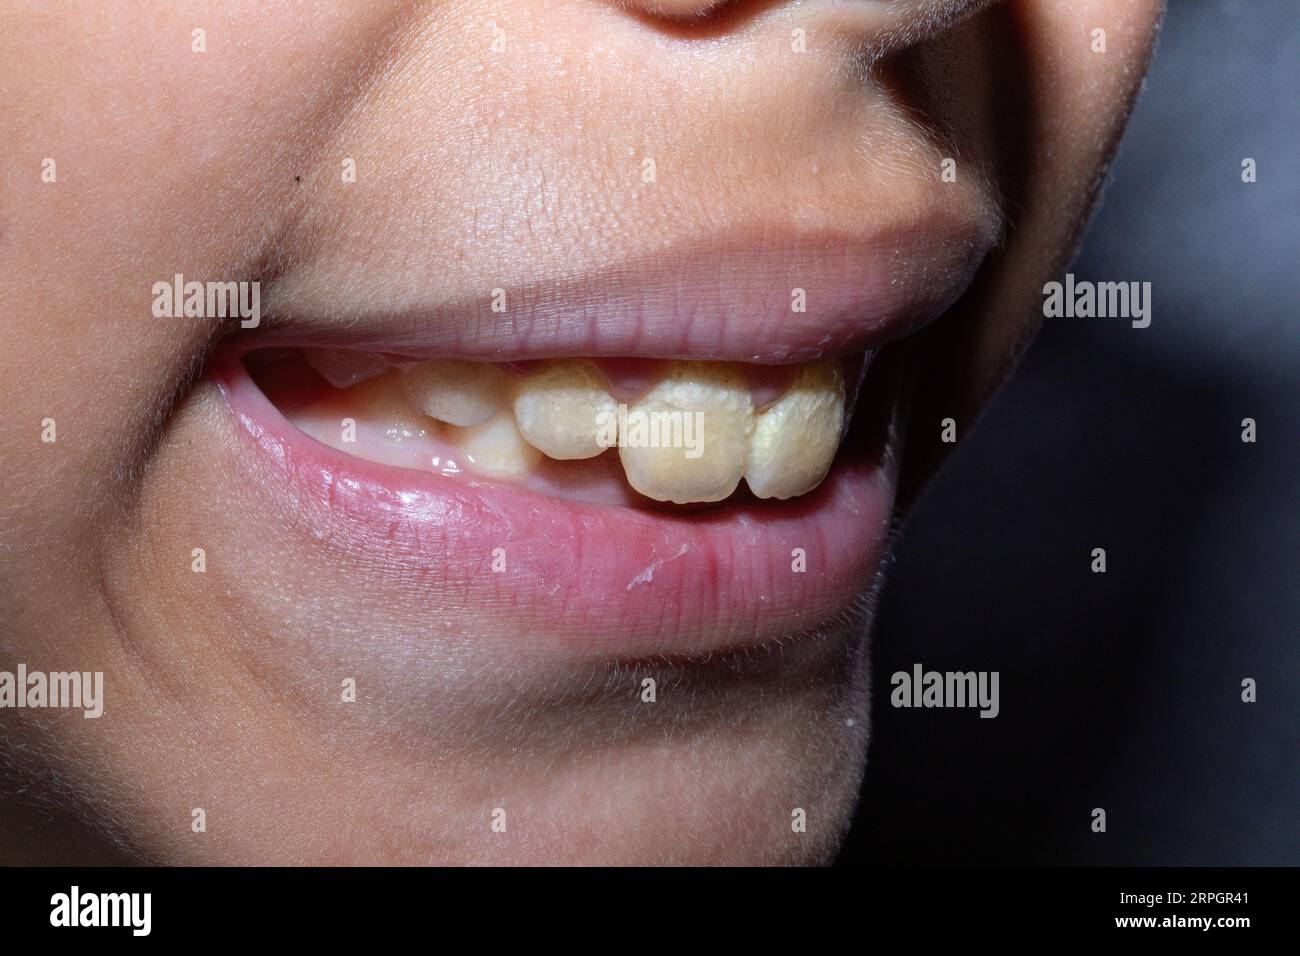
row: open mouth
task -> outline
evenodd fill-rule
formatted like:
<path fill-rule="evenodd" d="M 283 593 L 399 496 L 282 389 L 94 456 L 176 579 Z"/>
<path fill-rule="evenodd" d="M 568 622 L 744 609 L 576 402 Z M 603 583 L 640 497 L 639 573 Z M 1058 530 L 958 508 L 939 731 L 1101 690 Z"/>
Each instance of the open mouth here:
<path fill-rule="evenodd" d="M 509 314 L 495 313 L 486 298 L 444 299 L 408 295 L 399 276 L 373 301 L 350 281 L 338 302 L 327 297 L 333 285 L 299 273 L 280 276 L 267 296 L 269 324 L 226 342 L 211 373 L 230 411 L 218 441 L 232 451 L 231 495 L 256 493 L 249 505 L 274 522 L 277 559 L 311 563 L 332 577 L 345 574 L 350 604 L 382 608 L 386 619 L 402 621 L 401 653 L 417 652 L 422 615 L 435 608 L 449 630 L 471 624 L 473 641 L 518 653 L 624 659 L 675 654 L 710 654 L 776 642 L 823 627 L 859 602 L 877 578 L 893 514 L 906 352 L 914 332 L 949 309 L 971 281 L 992 241 L 988 229 L 950 224 L 851 246 L 809 240 L 744 247 L 715 242 L 693 257 L 678 249 L 671 268 L 651 262 L 513 292 Z M 792 308 L 791 289 L 816 305 L 805 312 Z"/>
<path fill-rule="evenodd" d="M 446 480 L 508 483 L 554 497 L 596 504 L 647 507 L 702 505 L 742 497 L 783 500 L 807 495 L 825 480 L 845 433 L 868 356 L 778 366 L 632 359 L 571 359 L 499 364 L 447 359 L 415 360 L 389 354 L 310 348 L 250 353 L 246 361 L 255 382 L 291 424 L 323 444 L 371 462 L 437 473 Z"/>
<path fill-rule="evenodd" d="M 511 618 L 510 639 L 619 656 L 709 652 L 776 639 L 816 625 L 850 606 L 869 585 L 883 549 L 893 497 L 887 450 L 897 403 L 898 375 L 888 353 L 781 366 L 748 366 L 743 363 L 581 359 L 499 364 L 405 358 L 389 353 L 276 347 L 219 360 L 213 372 L 249 449 L 247 479 L 302 531 L 305 546 L 328 548 L 382 570 L 385 583 L 408 578 L 431 592 L 457 594 L 480 615 Z M 509 609 L 530 608 L 524 627 Z"/>

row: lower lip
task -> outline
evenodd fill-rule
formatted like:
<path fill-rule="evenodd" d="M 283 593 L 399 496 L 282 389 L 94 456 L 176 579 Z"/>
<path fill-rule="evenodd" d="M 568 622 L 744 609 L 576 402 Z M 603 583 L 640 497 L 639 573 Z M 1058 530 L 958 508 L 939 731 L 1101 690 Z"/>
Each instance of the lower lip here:
<path fill-rule="evenodd" d="M 290 514 L 312 541 L 348 551 L 376 580 L 356 583 L 380 591 L 396 580 L 415 580 L 446 601 L 451 594 L 464 605 L 467 619 L 482 623 L 496 614 L 511 622 L 512 639 L 559 646 L 566 653 L 627 656 L 707 653 L 768 642 L 823 623 L 851 605 L 870 587 L 885 547 L 894 491 L 883 441 L 847 442 L 829 476 L 813 493 L 785 502 L 738 502 L 689 516 L 572 502 L 516 488 L 373 463 L 321 444 L 290 424 L 258 388 L 241 362 L 231 359 L 217 364 L 212 374 L 233 416 L 236 436 L 248 453 L 238 457 L 245 479 L 280 514 Z M 891 387 L 888 405 L 892 411 L 897 390 Z"/>

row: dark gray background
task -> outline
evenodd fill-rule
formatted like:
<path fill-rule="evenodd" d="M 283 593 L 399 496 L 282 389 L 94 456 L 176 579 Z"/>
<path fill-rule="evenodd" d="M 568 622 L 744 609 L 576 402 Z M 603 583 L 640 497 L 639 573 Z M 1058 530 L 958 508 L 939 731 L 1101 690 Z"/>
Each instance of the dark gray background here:
<path fill-rule="evenodd" d="M 1147 330 L 1109 319 L 1051 319 L 1016 376 L 925 497 L 910 522 L 883 601 L 873 653 L 873 735 L 860 812 L 840 862 L 1206 865 L 1300 864 L 1300 129 L 1300 3 L 1295 0 L 1172 0 L 1152 70 L 1073 272 L 1079 279 L 1152 281 L 1153 321 Z M 889 674 L 918 662 L 934 670 L 999 670 L 1001 715 L 990 721 L 973 710 L 896 710 L 889 705 Z M 1093 547 L 1107 548 L 1108 573 L 1088 570 Z M 1258 183 L 1240 182 L 1242 158 L 1258 161 Z M 1258 420 L 1257 444 L 1239 441 L 1244 417 Z M 1242 678 L 1258 681 L 1258 703 L 1240 702 Z M 1107 809 L 1108 832 L 1090 832 L 1093 807 Z"/>

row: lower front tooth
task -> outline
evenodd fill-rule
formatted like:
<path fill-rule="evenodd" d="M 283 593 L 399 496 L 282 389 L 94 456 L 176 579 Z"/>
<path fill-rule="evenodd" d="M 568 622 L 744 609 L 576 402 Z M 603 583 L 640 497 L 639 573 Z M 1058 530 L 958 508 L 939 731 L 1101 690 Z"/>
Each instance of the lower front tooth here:
<path fill-rule="evenodd" d="M 615 419 L 617 407 L 593 368 L 588 363 L 564 361 L 552 364 L 543 371 L 524 377 L 518 384 L 513 405 L 517 425 L 527 441 L 551 458 L 561 460 L 587 459 L 601 454 L 610 444 L 600 442 L 600 423 Z"/>
<path fill-rule="evenodd" d="M 656 500 L 683 503 L 720 501 L 736 489 L 746 464 L 752 420 L 752 404 L 747 383 L 730 367 L 721 363 L 676 363 L 666 379 L 658 383 L 627 409 L 625 430 L 620 421 L 620 457 L 629 484 L 639 493 Z"/>
<path fill-rule="evenodd" d="M 487 421 L 474 427 L 462 429 L 449 429 L 449 437 L 459 448 L 475 471 L 489 477 L 515 479 L 525 477 L 541 460 L 542 453 L 525 441 L 515 424 L 514 417 L 509 409 L 504 409 Z"/>
<path fill-rule="evenodd" d="M 510 376 L 496 365 L 448 359 L 434 359 L 404 368 L 401 373 L 403 388 L 410 401 L 428 416 L 453 425 L 465 427 L 480 425 L 493 417 L 507 402 L 512 384 Z"/>
<path fill-rule="evenodd" d="M 828 472 L 839 444 L 844 419 L 845 387 L 838 361 L 822 361 L 803 366 L 785 394 L 756 418 L 745 480 L 757 497 L 784 499 L 803 494 L 815 488 Z"/>

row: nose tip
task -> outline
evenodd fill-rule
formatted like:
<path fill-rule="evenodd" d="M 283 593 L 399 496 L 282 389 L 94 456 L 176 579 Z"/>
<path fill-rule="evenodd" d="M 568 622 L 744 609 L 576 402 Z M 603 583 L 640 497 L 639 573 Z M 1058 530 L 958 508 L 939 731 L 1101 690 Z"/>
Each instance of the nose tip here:
<path fill-rule="evenodd" d="M 730 0 L 617 0 L 619 5 L 655 16 L 676 19 L 691 19 L 703 16 L 726 4 Z"/>

